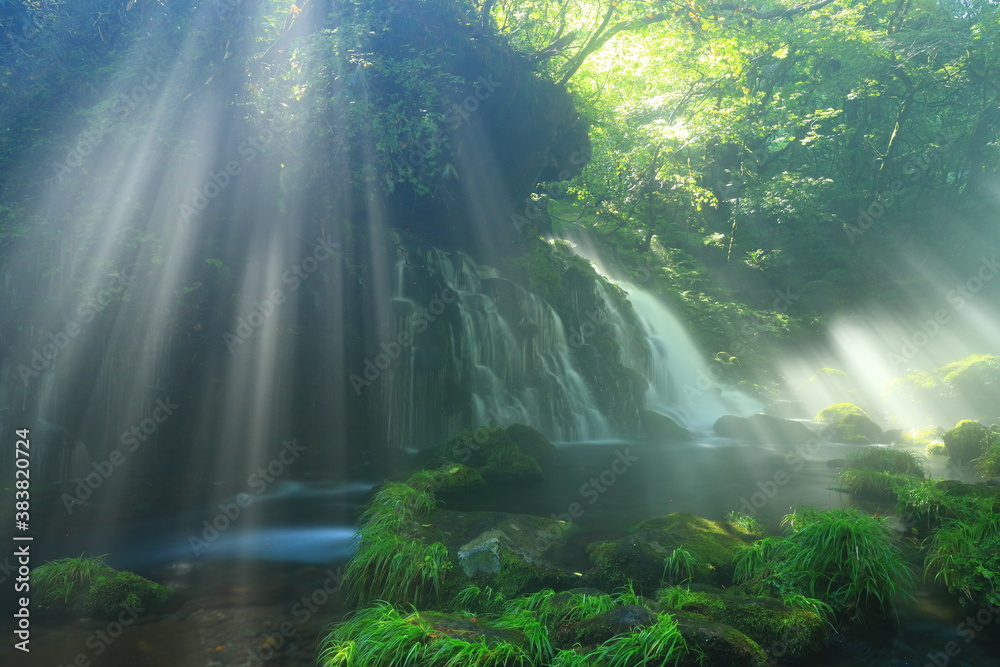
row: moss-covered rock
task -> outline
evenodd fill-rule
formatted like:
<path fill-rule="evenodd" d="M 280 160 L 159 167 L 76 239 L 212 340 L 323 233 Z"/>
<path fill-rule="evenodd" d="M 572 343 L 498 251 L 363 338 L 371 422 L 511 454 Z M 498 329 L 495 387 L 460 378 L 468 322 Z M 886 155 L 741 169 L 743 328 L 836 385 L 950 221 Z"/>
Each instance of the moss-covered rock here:
<path fill-rule="evenodd" d="M 966 463 L 984 454 L 987 450 L 992 439 L 991 434 L 987 428 L 973 420 L 963 420 L 942 437 L 949 456 L 957 463 Z"/>
<path fill-rule="evenodd" d="M 706 616 L 694 613 L 678 612 L 672 615 L 690 651 L 701 654 L 698 664 L 704 667 L 764 667 L 767 663 L 767 657 L 764 651 L 758 644 L 741 632 L 730 626 Z"/>
<path fill-rule="evenodd" d="M 633 528 L 630 535 L 617 540 L 599 542 L 589 545 L 587 550 L 592 567 L 587 576 L 596 587 L 610 591 L 631 581 L 638 592 L 649 594 L 664 581 L 670 559 L 677 560 L 679 550 L 687 554 L 680 568 L 690 581 L 708 583 L 729 583 L 732 575 L 732 562 L 736 553 L 745 548 L 754 539 L 748 532 L 729 522 L 713 521 L 685 513 L 674 513 L 642 522 Z"/>
<path fill-rule="evenodd" d="M 131 572 L 113 570 L 109 568 L 107 572 L 99 575 L 93 582 L 84 599 L 84 608 L 107 613 L 112 613 L 125 609 L 147 609 L 166 600 L 171 593 L 170 589 Z"/>
<path fill-rule="evenodd" d="M 558 456 L 559 450 L 541 433 L 532 427 L 522 424 L 512 424 L 506 428 L 507 435 L 511 442 L 517 446 L 523 453 L 534 458 L 539 461 L 550 459 Z"/>
<path fill-rule="evenodd" d="M 926 444 L 925 450 L 928 455 L 943 456 L 948 456 L 948 451 L 946 445 L 941 441 L 934 441 Z"/>
<path fill-rule="evenodd" d="M 458 566 L 450 571 L 447 586 L 448 590 L 460 590 L 471 583 L 492 588 L 509 598 L 546 587 L 565 588 L 579 582 L 579 576 L 553 562 L 552 556 L 565 544 L 565 539 L 577 529 L 574 525 L 567 522 L 530 515 L 483 512 L 456 512 L 438 509 L 428 520 L 435 537 L 443 543 Z"/>
<path fill-rule="evenodd" d="M 411 474 L 405 482 L 416 489 L 430 490 L 439 496 L 467 492 L 485 485 L 485 481 L 482 475 L 478 470 L 460 463 L 444 464 L 436 470 L 421 470 Z"/>
<path fill-rule="evenodd" d="M 830 636 L 831 627 L 812 611 L 792 608 L 772 598 L 748 597 L 716 593 L 681 590 L 674 609 L 710 617 L 738 630 L 753 640 L 773 658 L 788 662 L 799 662 L 817 657 L 826 646 Z"/>
<path fill-rule="evenodd" d="M 127 610 L 135 616 L 163 603 L 172 594 L 170 589 L 131 572 L 115 570 L 103 564 L 103 558 L 65 558 L 43 564 L 32 572 L 34 593 L 32 600 L 38 606 L 53 611 L 79 613 L 116 613 Z"/>
<path fill-rule="evenodd" d="M 824 436 L 831 440 L 852 444 L 869 444 L 877 442 L 883 439 L 883 431 L 878 425 L 874 423 L 866 412 L 853 403 L 839 403 L 830 406 L 819 412 L 813 421 L 829 424 L 824 431 Z"/>
<path fill-rule="evenodd" d="M 417 465 L 426 470 L 437 471 L 441 481 L 445 483 L 440 490 L 455 492 L 472 488 L 478 483 L 477 475 L 489 483 L 504 484 L 537 481 L 543 476 L 539 461 L 557 456 L 558 450 L 542 434 L 530 427 L 520 424 L 505 428 L 494 425 L 483 426 L 473 431 L 463 430 L 444 443 L 419 453 L 415 459 Z M 449 478 L 440 475 L 440 471 L 445 471 L 456 485 L 448 487 Z"/>
<path fill-rule="evenodd" d="M 543 478 L 543 474 L 539 462 L 535 459 L 525 454 L 515 445 L 493 449 L 485 465 L 480 469 L 485 480 L 490 483 L 507 484 L 537 481 Z"/>
<path fill-rule="evenodd" d="M 595 645 L 600 644 L 616 636 L 639 629 L 655 625 L 658 619 L 657 614 L 641 605 L 624 605 L 585 619 L 575 626 L 574 639 L 582 645 Z"/>

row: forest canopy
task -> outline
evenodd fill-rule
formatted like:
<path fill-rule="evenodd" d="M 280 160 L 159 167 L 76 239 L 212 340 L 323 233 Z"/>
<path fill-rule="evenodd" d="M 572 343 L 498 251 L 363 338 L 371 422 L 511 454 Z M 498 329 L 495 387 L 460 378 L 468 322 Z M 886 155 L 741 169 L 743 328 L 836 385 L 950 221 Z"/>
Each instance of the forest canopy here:
<path fill-rule="evenodd" d="M 484 132 L 497 153 L 508 206 L 519 206 L 526 194 L 547 199 L 556 233 L 580 225 L 635 255 L 673 266 L 696 286 L 711 272 L 714 285 L 760 307 L 771 302 L 775 288 L 801 286 L 812 311 L 836 308 L 861 295 L 896 301 L 926 271 L 944 275 L 978 259 L 982 238 L 996 239 L 989 212 L 996 199 L 1000 121 L 1000 7 L 989 1 L 911 0 L 784 2 L 597 2 L 573 0 L 359 0 L 347 3 L 312 0 L 294 4 L 254 0 L 194 2 L 36 0 L 0 3 L 3 40 L 0 86 L 6 123 L 0 141 L 4 196 L 1 248 L 24 231 L 23 211 L 45 185 L 82 175 L 65 167 L 65 147 L 106 116 L 127 116 L 136 102 L 112 87 L 125 69 L 138 75 L 165 58 L 181 58 L 191 71 L 168 92 L 189 123 L 205 115 L 207 94 L 223 99 L 223 117 L 236 135 L 277 122 L 289 150 L 311 149 L 279 177 L 318 187 L 334 178 L 408 202 L 437 202 L 425 211 L 434 225 L 455 227 L 450 203 L 467 197 L 468 155 L 478 144 L 461 126 Z M 460 106 L 493 75 L 508 83 L 471 118 Z M 502 153 L 507 136 L 549 145 L 550 151 L 521 162 Z M 164 145 L 186 142 L 180 124 L 160 134 Z M 542 134 L 512 131 L 509 118 L 516 113 Z M 132 126 L 153 122 L 141 109 L 128 119 Z M 68 108 L 81 123 L 54 120 Z M 558 95 L 559 88 L 571 94 L 572 109 Z M 124 131 L 103 141 L 127 142 Z"/>

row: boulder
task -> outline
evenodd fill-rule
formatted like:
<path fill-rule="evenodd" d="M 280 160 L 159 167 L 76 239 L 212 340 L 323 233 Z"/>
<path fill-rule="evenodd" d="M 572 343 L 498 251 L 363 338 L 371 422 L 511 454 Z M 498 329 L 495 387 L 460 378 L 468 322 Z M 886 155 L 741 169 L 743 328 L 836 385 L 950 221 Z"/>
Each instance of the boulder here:
<path fill-rule="evenodd" d="M 640 422 L 640 431 L 643 437 L 647 439 L 661 441 L 672 441 L 687 440 L 691 438 L 691 432 L 678 424 L 672 418 L 651 410 L 641 410 L 639 414 Z"/>
<path fill-rule="evenodd" d="M 439 510 L 431 515 L 428 521 L 434 526 L 435 533 L 458 563 L 450 574 L 454 588 L 459 589 L 474 581 L 479 585 L 487 585 L 509 597 L 532 591 L 542 587 L 564 587 L 579 582 L 579 576 L 553 562 L 552 557 L 564 545 L 566 538 L 576 530 L 572 523 L 537 516 L 496 512 L 459 512 Z"/>
<path fill-rule="evenodd" d="M 600 644 L 616 636 L 654 625 L 658 621 L 657 614 L 642 606 L 633 604 L 614 608 L 606 612 L 592 616 L 580 622 L 575 628 L 576 641 L 585 646 Z"/>
<path fill-rule="evenodd" d="M 730 626 L 706 616 L 692 613 L 678 612 L 672 614 L 689 650 L 700 655 L 698 664 L 704 667 L 764 667 L 767 663 L 767 656 L 758 644 L 741 632 Z"/>
<path fill-rule="evenodd" d="M 511 442 L 519 448 L 521 452 L 540 461 L 547 460 L 558 456 L 559 450 L 542 433 L 527 425 L 515 423 L 506 428 L 506 433 Z"/>
<path fill-rule="evenodd" d="M 799 662 L 814 659 L 825 649 L 830 638 L 830 626 L 814 612 L 790 607 L 775 599 L 726 594 L 722 592 L 705 592 L 684 589 L 681 596 L 682 600 L 676 607 L 677 611 L 706 616 L 736 629 L 757 643 L 773 659 L 785 662 Z"/>
<path fill-rule="evenodd" d="M 730 415 L 720 417 L 713 426 L 714 432 L 720 436 L 752 441 L 762 444 L 776 444 L 786 446 L 793 446 L 805 444 L 814 438 L 812 431 L 802 423 L 762 414 L 757 414 L 746 418 Z"/>
<path fill-rule="evenodd" d="M 587 577 L 594 586 L 606 590 L 612 590 L 631 582 L 637 591 L 644 594 L 651 593 L 660 586 L 664 578 L 666 561 L 680 547 L 692 555 L 687 568 L 691 581 L 706 583 L 730 583 L 732 572 L 732 562 L 735 554 L 753 540 L 750 533 L 729 522 L 713 521 L 685 513 L 674 513 L 645 521 L 634 527 L 630 534 L 620 539 L 593 543 L 587 549 L 591 564 Z"/>
<path fill-rule="evenodd" d="M 839 403 L 830 406 L 819 412 L 815 417 L 815 421 L 827 424 L 822 434 L 826 438 L 833 441 L 851 444 L 871 444 L 885 440 L 884 434 L 881 428 L 873 422 L 866 412 L 853 403 Z"/>

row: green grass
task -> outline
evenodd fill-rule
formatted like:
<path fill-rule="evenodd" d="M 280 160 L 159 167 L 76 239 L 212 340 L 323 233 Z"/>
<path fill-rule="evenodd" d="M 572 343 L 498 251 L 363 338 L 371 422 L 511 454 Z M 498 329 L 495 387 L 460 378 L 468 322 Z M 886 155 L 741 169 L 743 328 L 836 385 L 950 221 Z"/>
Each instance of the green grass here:
<path fill-rule="evenodd" d="M 926 460 L 920 455 L 910 451 L 885 447 L 865 447 L 848 457 L 844 468 L 839 475 L 840 482 L 852 495 L 864 497 L 892 496 L 896 487 L 906 484 L 908 478 L 924 479 L 926 475 Z"/>
<path fill-rule="evenodd" d="M 832 608 L 837 614 L 856 621 L 862 621 L 871 614 L 887 615 L 895 611 L 894 601 L 897 596 L 909 597 L 915 581 L 899 549 L 893 543 L 884 521 L 854 509 L 817 510 L 803 509 L 785 517 L 784 524 L 791 530 L 784 538 L 759 540 L 737 558 L 734 578 L 752 591 L 792 600 L 799 596 L 818 600 Z"/>
<path fill-rule="evenodd" d="M 349 599 L 365 604 L 375 600 L 382 600 L 398 605 L 419 603 L 431 597 L 436 600 L 440 595 L 445 577 L 452 566 L 446 547 L 440 543 L 426 544 L 417 539 L 408 539 L 381 532 L 366 532 L 361 529 L 359 548 L 346 568 L 345 577 Z"/>
<path fill-rule="evenodd" d="M 59 602 L 66 604 L 75 591 L 82 592 L 89 588 L 100 573 L 108 569 L 104 564 L 107 554 L 94 557 L 87 557 L 83 554 L 78 557 L 69 557 L 50 561 L 34 569 L 31 574 L 31 585 L 38 602 L 44 605 L 49 605 Z"/>
<path fill-rule="evenodd" d="M 1000 477 L 1000 436 L 990 433 L 992 440 L 990 446 L 984 454 L 973 460 L 975 466 L 978 473 L 982 476 L 987 478 Z"/>
<path fill-rule="evenodd" d="M 993 512 L 970 516 L 969 520 L 949 520 L 931 539 L 925 565 L 927 572 L 945 584 L 952 593 L 958 596 L 972 608 L 981 607 L 987 604 L 1000 605 L 1000 591 L 997 586 L 1000 576 L 1000 517 Z"/>
<path fill-rule="evenodd" d="M 726 517 L 726 521 L 738 527 L 748 533 L 755 535 L 765 535 L 766 532 L 756 518 L 752 516 L 734 510 L 729 512 Z"/>
<path fill-rule="evenodd" d="M 689 654 L 689 650 L 674 619 L 669 614 L 660 614 L 657 623 L 634 633 L 619 635 L 605 642 L 587 655 L 590 660 L 589 664 L 610 667 L 636 667 L 644 665 L 655 666 L 680 664 Z"/>
<path fill-rule="evenodd" d="M 441 543 L 427 543 L 416 534 L 422 521 L 436 506 L 436 499 L 428 490 L 420 490 L 404 483 L 388 483 L 378 492 L 360 517 L 360 526 L 355 536 L 357 551 L 348 564 L 345 574 L 345 582 L 349 599 L 365 604 L 375 600 L 382 600 L 398 605 L 419 603 L 430 597 L 439 598 L 445 578 L 452 566 L 446 547 Z"/>
<path fill-rule="evenodd" d="M 664 560 L 664 568 L 662 578 L 668 583 L 677 584 L 686 582 L 693 579 L 696 567 L 701 563 L 697 556 L 683 547 L 678 547 Z"/>

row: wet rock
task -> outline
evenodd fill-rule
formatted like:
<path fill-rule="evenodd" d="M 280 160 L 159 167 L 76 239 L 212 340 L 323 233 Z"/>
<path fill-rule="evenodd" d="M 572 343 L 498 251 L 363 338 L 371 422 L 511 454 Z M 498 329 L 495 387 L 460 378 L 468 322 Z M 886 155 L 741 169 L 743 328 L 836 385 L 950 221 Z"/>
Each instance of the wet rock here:
<path fill-rule="evenodd" d="M 654 625 L 657 621 L 657 614 L 639 605 L 625 605 L 586 619 L 578 624 L 576 628 L 576 641 L 583 645 L 593 645 L 600 644 L 615 636 Z"/>
<path fill-rule="evenodd" d="M 756 642 L 771 658 L 798 663 L 815 658 L 825 649 L 830 637 L 830 626 L 814 613 L 807 610 L 792 608 L 773 598 L 749 597 L 716 592 L 684 590 L 684 601 L 679 604 L 676 611 L 706 616 L 734 628 Z"/>
<path fill-rule="evenodd" d="M 880 427 L 874 423 L 866 412 L 853 403 L 839 403 L 827 407 L 816 415 L 815 421 L 829 425 L 822 432 L 823 437 L 830 440 L 850 444 L 868 444 L 881 442 L 885 440 L 885 435 Z"/>
<path fill-rule="evenodd" d="M 605 590 L 612 590 L 631 581 L 639 593 L 650 593 L 660 585 L 664 578 L 666 560 L 674 555 L 675 549 L 684 548 L 691 557 L 683 569 L 693 583 L 727 583 L 731 580 L 733 558 L 737 551 L 744 549 L 753 538 L 750 534 L 729 522 L 713 521 L 685 513 L 674 513 L 645 521 L 634 528 L 631 534 L 620 539 L 593 543 L 587 549 L 592 566 L 587 575 L 588 581 Z"/>
<path fill-rule="evenodd" d="M 678 612 L 672 614 L 689 649 L 693 652 L 699 652 L 702 656 L 698 663 L 703 667 L 764 667 L 767 663 L 767 656 L 758 644 L 741 632 L 728 625 L 708 617 L 692 613 Z"/>
<path fill-rule="evenodd" d="M 746 418 L 730 415 L 720 417 L 713 426 L 715 433 L 721 436 L 752 441 L 762 444 L 777 444 L 787 446 L 794 446 L 804 444 L 815 438 L 811 430 L 801 423 L 767 415 L 758 414 Z"/>
<path fill-rule="evenodd" d="M 458 565 L 449 575 L 455 588 L 462 588 L 473 580 L 480 585 L 488 585 L 510 597 L 544 587 L 565 587 L 577 581 L 580 577 L 554 562 L 567 537 L 577 529 L 571 523 L 529 515 L 483 512 L 455 512 L 440 509 L 431 516 L 435 533 L 453 555 Z"/>
<path fill-rule="evenodd" d="M 651 410 L 643 410 L 639 412 L 641 432 L 642 436 L 647 439 L 672 441 L 687 440 L 691 438 L 691 432 L 681 426 L 671 418 Z"/>

